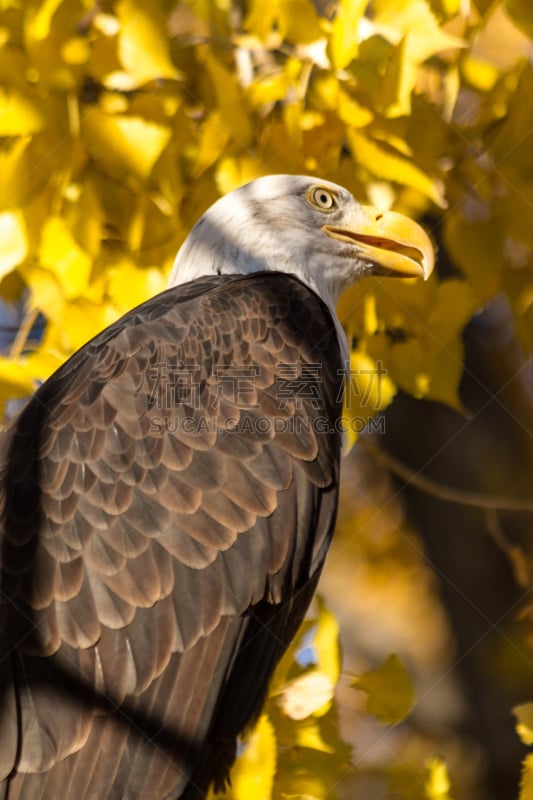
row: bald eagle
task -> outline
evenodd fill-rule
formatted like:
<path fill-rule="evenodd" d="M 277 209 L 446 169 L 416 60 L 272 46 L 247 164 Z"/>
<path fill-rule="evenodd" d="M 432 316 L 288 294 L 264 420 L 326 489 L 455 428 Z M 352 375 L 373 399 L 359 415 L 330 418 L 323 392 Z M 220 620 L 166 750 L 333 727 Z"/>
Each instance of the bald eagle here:
<path fill-rule="evenodd" d="M 168 290 L 137 307 L 86 344 L 40 388 L 2 437 L 0 463 L 2 494 L 0 649 L 0 796 L 12 800 L 150 800 L 203 798 L 212 782 L 223 785 L 235 756 L 236 738 L 259 714 L 271 675 L 304 616 L 320 574 L 335 523 L 338 495 L 345 340 L 335 309 L 340 293 L 367 274 L 428 277 L 433 265 L 432 247 L 421 227 L 402 216 L 361 206 L 346 189 L 314 177 L 274 176 L 262 178 L 220 199 L 197 223 L 177 255 Z"/>

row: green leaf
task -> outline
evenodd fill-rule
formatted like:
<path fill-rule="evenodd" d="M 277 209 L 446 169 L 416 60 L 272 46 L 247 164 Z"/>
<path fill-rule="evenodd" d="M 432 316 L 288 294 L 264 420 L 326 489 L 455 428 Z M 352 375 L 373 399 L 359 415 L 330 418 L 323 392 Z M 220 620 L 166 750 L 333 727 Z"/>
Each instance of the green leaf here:
<path fill-rule="evenodd" d="M 381 723 L 388 724 L 396 724 L 405 718 L 412 708 L 415 700 L 415 693 L 411 679 L 403 663 L 397 654 L 392 654 L 380 668 L 368 672 L 356 679 L 351 686 L 368 693 L 367 711 L 376 716 Z"/>

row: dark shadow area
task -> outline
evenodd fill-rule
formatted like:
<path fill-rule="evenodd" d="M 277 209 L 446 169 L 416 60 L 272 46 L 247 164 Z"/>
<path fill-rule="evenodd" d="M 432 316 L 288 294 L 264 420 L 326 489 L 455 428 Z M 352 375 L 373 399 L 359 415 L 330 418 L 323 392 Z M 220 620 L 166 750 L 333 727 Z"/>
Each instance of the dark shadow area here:
<path fill-rule="evenodd" d="M 531 664 L 533 652 L 527 641 L 526 624 L 518 618 L 532 596 L 509 557 L 510 548 L 523 546 L 525 555 L 533 552 L 531 536 L 533 513 L 505 511 L 489 518 L 484 511 L 455 504 L 401 483 L 407 510 L 423 540 L 428 559 L 439 580 L 442 598 L 455 635 L 457 650 L 454 671 L 459 678 L 468 712 L 463 733 L 477 741 L 484 757 L 486 782 L 481 795 L 489 800 L 512 800 L 517 796 L 521 761 L 526 752 L 516 733 L 511 707 L 531 700 Z M 464 416 L 437 403 L 425 402 L 400 394 L 387 413 L 386 433 L 379 444 L 415 472 L 443 485 L 487 495 L 530 500 L 533 481 L 533 398 L 530 367 L 515 336 L 511 311 L 503 298 L 498 298 L 468 324 L 464 334 L 465 366 L 460 394 L 465 410 Z"/>

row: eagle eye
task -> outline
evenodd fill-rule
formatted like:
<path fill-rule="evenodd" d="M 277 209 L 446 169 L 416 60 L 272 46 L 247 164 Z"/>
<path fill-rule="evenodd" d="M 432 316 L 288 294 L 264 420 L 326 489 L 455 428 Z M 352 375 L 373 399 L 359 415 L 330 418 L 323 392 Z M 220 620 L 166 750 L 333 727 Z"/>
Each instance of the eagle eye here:
<path fill-rule="evenodd" d="M 319 186 L 311 188 L 307 195 L 308 201 L 315 207 L 323 211 L 333 211 L 337 206 L 337 201 L 333 192 L 324 187 Z"/>

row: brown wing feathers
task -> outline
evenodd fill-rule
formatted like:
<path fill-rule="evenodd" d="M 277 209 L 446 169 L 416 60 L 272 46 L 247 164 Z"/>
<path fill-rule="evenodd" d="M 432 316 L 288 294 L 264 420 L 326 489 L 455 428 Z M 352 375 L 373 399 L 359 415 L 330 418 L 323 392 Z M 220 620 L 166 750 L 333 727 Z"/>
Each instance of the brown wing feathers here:
<path fill-rule="evenodd" d="M 2 646 L 12 665 L 2 667 L 0 740 L 11 744 L 0 749 L 0 784 L 10 800 L 61 797 L 77 799 L 199 797 L 218 769 L 220 778 L 232 761 L 232 739 L 260 708 L 272 670 L 302 616 L 335 520 L 339 435 L 312 424 L 319 415 L 333 422 L 339 412 L 339 351 L 332 321 L 322 301 L 295 279 L 267 274 L 236 278 L 211 278 L 173 289 L 139 307 L 84 347 L 41 388 L 4 437 L 2 470 L 4 488 L 2 550 Z M 320 366 L 311 397 L 300 375 L 285 372 L 303 365 Z M 214 766 L 213 752 L 228 753 Z"/>

